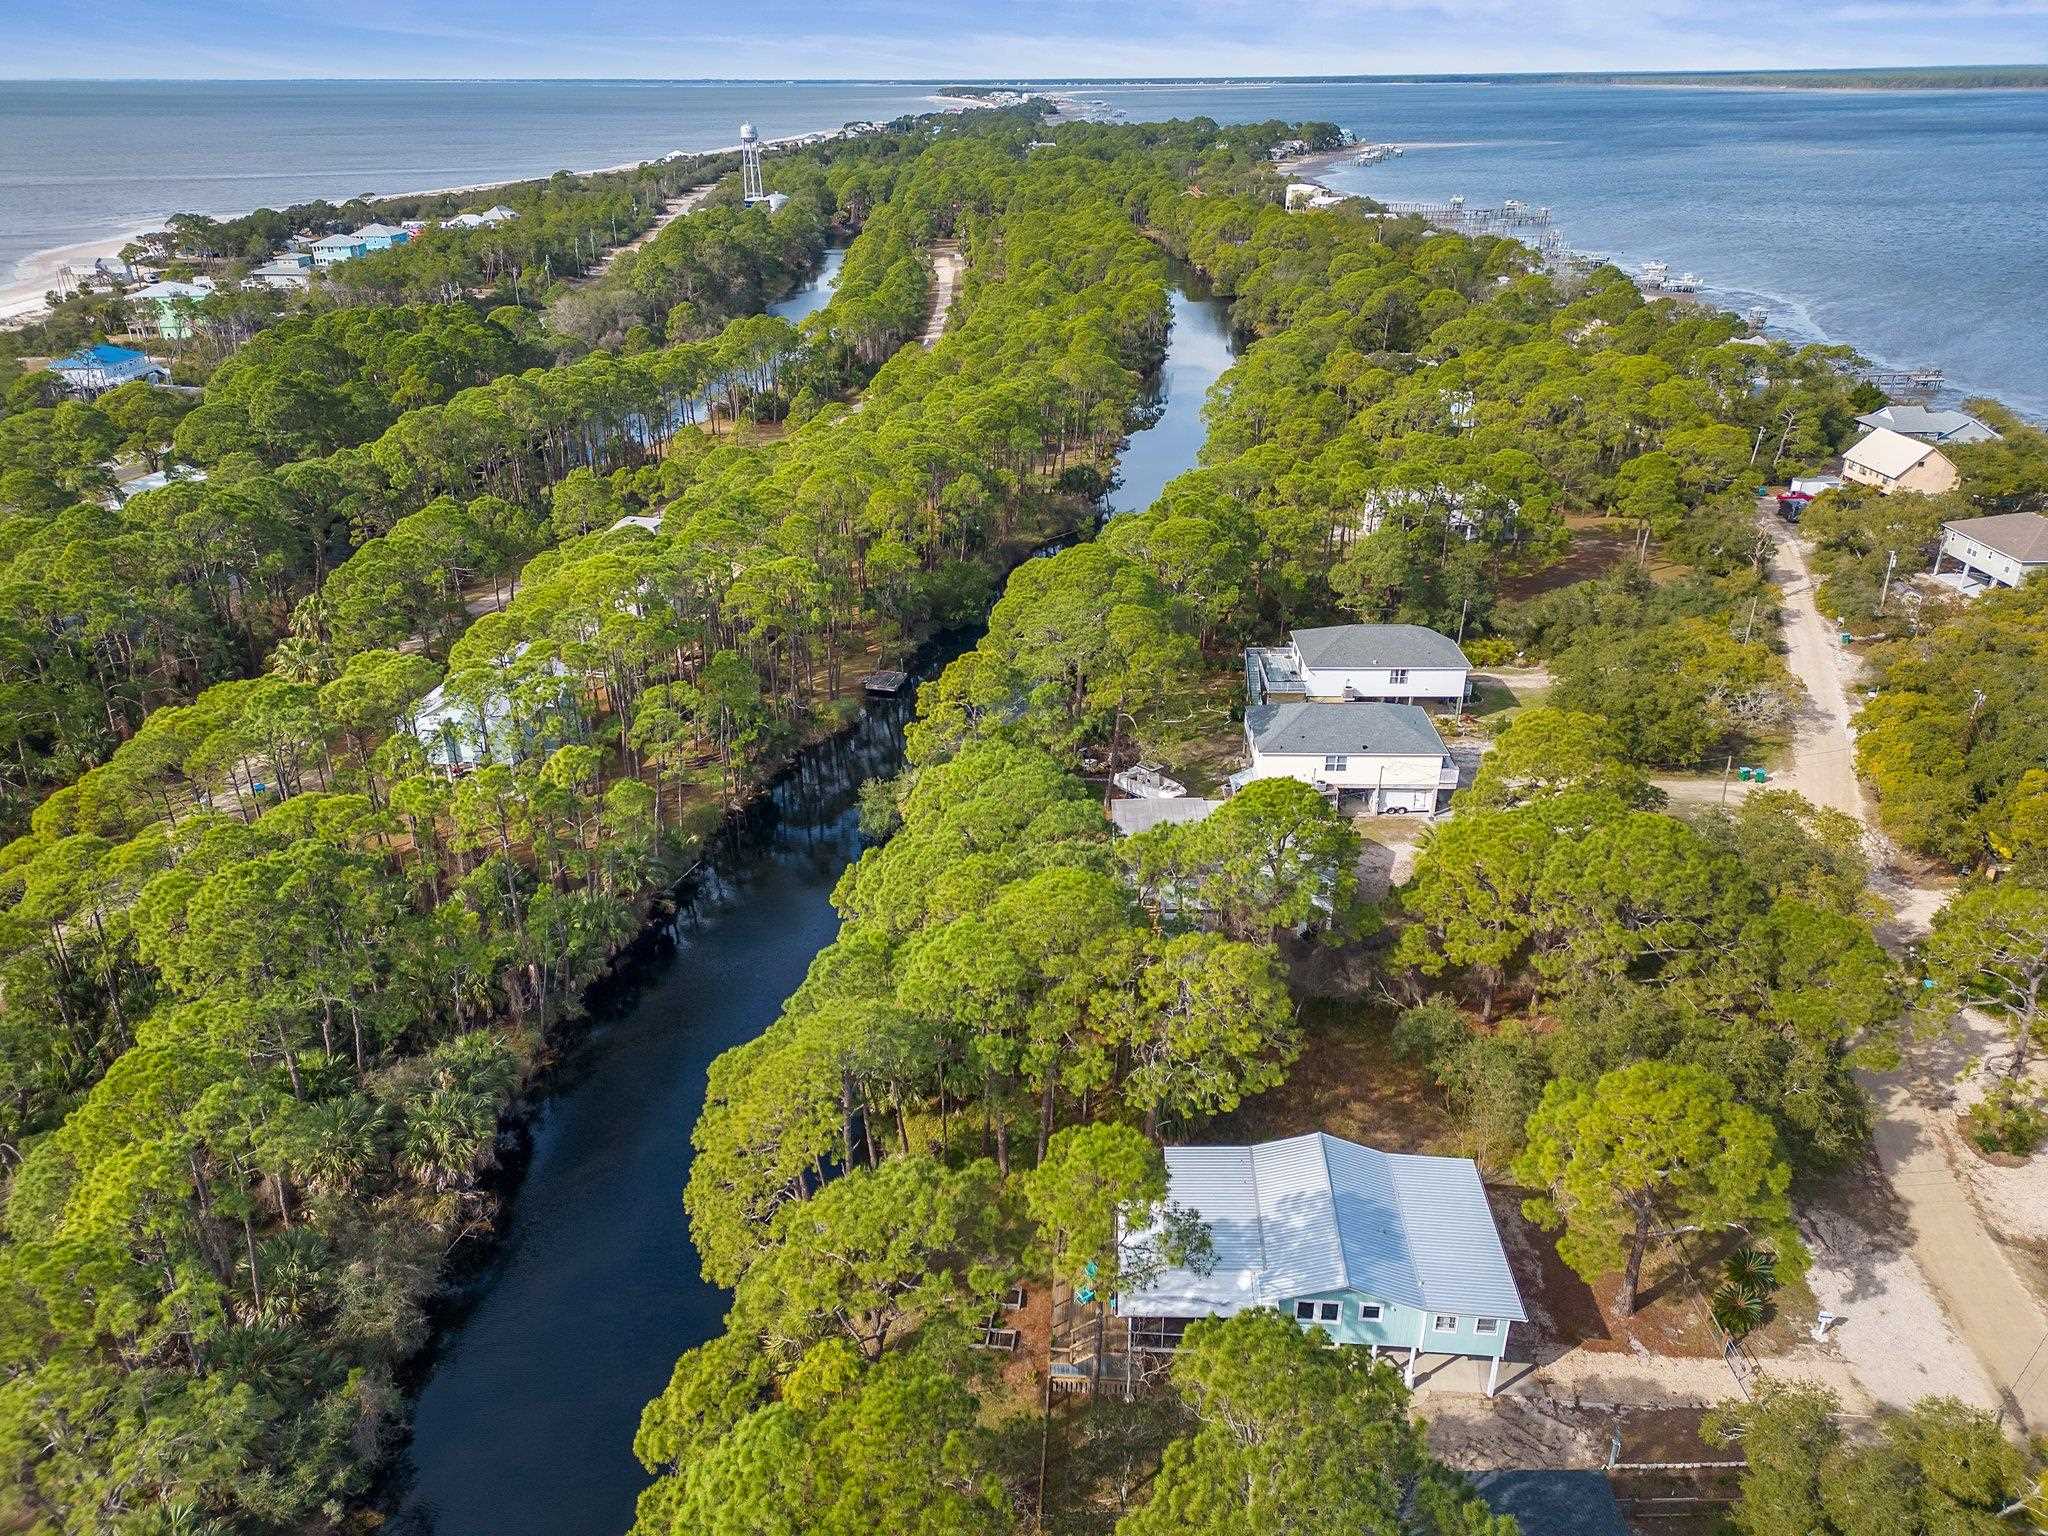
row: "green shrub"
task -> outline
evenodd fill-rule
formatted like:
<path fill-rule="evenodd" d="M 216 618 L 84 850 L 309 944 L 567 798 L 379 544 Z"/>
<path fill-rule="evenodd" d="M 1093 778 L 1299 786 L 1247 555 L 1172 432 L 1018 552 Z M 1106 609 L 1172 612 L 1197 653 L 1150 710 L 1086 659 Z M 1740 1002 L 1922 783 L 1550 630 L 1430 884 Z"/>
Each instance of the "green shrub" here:
<path fill-rule="evenodd" d="M 1712 1294 L 1710 1306 L 1715 1322 L 1726 1334 L 1738 1339 L 1746 1335 L 1763 1323 L 1766 1309 L 1766 1298 L 1762 1293 L 1746 1289 L 1732 1283 L 1725 1283 Z"/>
<path fill-rule="evenodd" d="M 2026 1158 L 2048 1140 L 2048 1112 L 2039 1089 L 2007 1079 L 2000 1082 L 1967 1113 L 1967 1135 L 1980 1151 L 1989 1154 L 2004 1153 Z"/>
<path fill-rule="evenodd" d="M 1516 650 L 1514 642 L 1502 637 L 1489 637 L 1469 641 L 1464 644 L 1463 648 L 1468 660 L 1476 667 L 1489 667 L 1506 665 L 1513 660 Z"/>
<path fill-rule="evenodd" d="M 1740 1289 L 1766 1296 L 1776 1285 L 1776 1255 L 1768 1249 L 1746 1246 L 1729 1255 L 1723 1266 L 1724 1280 Z"/>

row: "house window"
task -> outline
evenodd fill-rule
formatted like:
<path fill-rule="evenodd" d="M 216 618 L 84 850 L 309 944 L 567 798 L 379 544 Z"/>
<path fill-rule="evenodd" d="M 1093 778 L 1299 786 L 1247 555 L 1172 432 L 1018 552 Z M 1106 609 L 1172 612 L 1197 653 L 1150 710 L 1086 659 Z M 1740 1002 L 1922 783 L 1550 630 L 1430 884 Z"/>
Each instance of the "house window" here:
<path fill-rule="evenodd" d="M 1326 1301 L 1318 1304 L 1318 1321 L 1332 1323 L 1339 1321 L 1341 1314 L 1341 1304 L 1334 1301 Z"/>
<path fill-rule="evenodd" d="M 1316 1303 L 1309 1301 L 1296 1301 L 1294 1308 L 1294 1314 L 1297 1321 L 1311 1322 L 1315 1320 Z"/>
<path fill-rule="evenodd" d="M 1348 767 L 1348 756 L 1336 754 L 1324 756 L 1322 769 L 1326 772 L 1345 772 Z"/>
<path fill-rule="evenodd" d="M 1459 1317 L 1454 1314 L 1436 1314 L 1433 1323 L 1434 1330 L 1438 1332 L 1456 1332 L 1459 1327 Z"/>
<path fill-rule="evenodd" d="M 1383 1305 L 1375 1302 L 1360 1302 L 1359 1307 L 1359 1321 L 1364 1322 L 1376 1322 L 1381 1320 L 1383 1315 Z"/>
<path fill-rule="evenodd" d="M 1499 1320 L 1494 1318 L 1477 1318 L 1474 1324 L 1474 1333 L 1481 1335 L 1491 1335 L 1497 1333 L 1499 1328 Z"/>
<path fill-rule="evenodd" d="M 1408 668 L 1394 668 L 1389 670 L 1388 679 L 1389 684 L 1397 686 L 1408 684 Z"/>

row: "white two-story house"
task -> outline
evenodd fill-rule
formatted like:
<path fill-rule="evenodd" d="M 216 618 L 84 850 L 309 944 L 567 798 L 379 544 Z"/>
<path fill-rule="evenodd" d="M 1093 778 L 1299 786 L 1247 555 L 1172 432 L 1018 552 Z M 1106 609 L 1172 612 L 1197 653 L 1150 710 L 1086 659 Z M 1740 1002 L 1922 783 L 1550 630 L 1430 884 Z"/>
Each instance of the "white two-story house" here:
<path fill-rule="evenodd" d="M 1439 632 L 1413 624 L 1356 624 L 1293 630 L 1287 646 L 1250 648 L 1246 651 L 1248 704 L 1297 701 L 1338 702 L 1380 701 L 1424 705 L 1444 714 L 1460 711 L 1467 693 L 1470 664 L 1457 643 Z"/>
<path fill-rule="evenodd" d="M 1244 717 L 1250 764 L 1231 781 L 1238 786 L 1259 778 L 1292 777 L 1339 798 L 1364 796 L 1363 808 L 1374 813 L 1436 813 L 1447 808 L 1459 781 L 1458 769 L 1426 712 L 1414 705 L 1371 702 L 1345 703 L 1291 702 L 1248 706 Z"/>

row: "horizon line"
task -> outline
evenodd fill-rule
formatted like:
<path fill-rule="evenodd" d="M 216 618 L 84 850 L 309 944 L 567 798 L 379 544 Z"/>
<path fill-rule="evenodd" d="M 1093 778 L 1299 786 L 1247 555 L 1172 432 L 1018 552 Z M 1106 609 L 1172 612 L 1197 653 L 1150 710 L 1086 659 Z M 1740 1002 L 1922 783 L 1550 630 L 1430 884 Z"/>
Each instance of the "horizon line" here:
<path fill-rule="evenodd" d="M 1900 75 L 2032 70 L 2048 72 L 2048 61 L 1952 64 L 1840 65 L 1621 68 L 1566 70 L 1415 70 L 1374 73 L 1326 73 L 1291 74 L 1251 71 L 1148 75 L 947 76 L 817 76 L 783 75 L 746 77 L 641 76 L 407 75 L 383 74 L 315 75 L 88 75 L 0 76 L 15 84 L 495 84 L 623 84 L 761 86 L 828 85 L 1022 87 L 1106 87 L 1118 85 L 1249 84 L 1331 84 L 1410 81 L 1461 82 L 1723 76 L 1727 77 Z"/>

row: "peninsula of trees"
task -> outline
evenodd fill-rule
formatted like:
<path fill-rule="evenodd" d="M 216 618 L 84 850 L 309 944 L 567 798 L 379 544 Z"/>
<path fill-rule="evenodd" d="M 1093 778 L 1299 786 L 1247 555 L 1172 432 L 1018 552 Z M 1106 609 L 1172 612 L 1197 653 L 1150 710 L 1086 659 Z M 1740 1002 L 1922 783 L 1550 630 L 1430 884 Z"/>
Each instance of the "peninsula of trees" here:
<path fill-rule="evenodd" d="M 1445 235 L 1366 206 L 1290 214 L 1266 155 L 1289 126 L 1047 124 L 1026 110 L 924 123 L 771 161 L 782 213 L 715 200 L 576 287 L 469 270 L 428 292 L 402 260 L 353 302 L 280 317 L 211 368 L 200 404 L 146 389 L 56 404 L 17 380 L 0 423 L 0 655 L 15 838 L 0 850 L 0 1138 L 9 1153 L 0 1288 L 0 1478 L 23 1530 L 341 1530 L 403 1427 L 399 1379 L 448 1256 L 489 1229 L 498 1134 L 567 1017 L 710 827 L 795 748 L 851 718 L 850 670 L 948 629 L 980 638 L 920 692 L 905 775 L 866 797 L 873 844 L 834 892 L 844 926 L 771 1027 L 715 1064 L 685 1202 L 706 1275 L 733 1294 L 725 1333 L 683 1357 L 642 1423 L 640 1534 L 1028 1529 L 1044 1431 L 970 1347 L 974 1324 L 1017 1279 L 1113 1282 L 1138 1265 L 1116 1217 L 1168 1211 L 1160 1146 L 1258 1100 L 1300 1069 L 1303 967 L 1341 951 L 1388 1006 L 1357 1010 L 1440 1088 L 1474 1157 L 1525 1186 L 1528 1211 L 1582 1273 L 1635 1275 L 1670 1217 L 1754 1233 L 1793 1272 L 1792 1180 L 1859 1156 L 1871 1115 L 1856 1069 L 1890 1060 L 1913 986 L 1872 936 L 1859 829 L 1781 793 L 1677 815 L 1647 775 L 1776 729 L 1791 701 L 1749 488 L 1763 469 L 1825 460 L 1872 402 L 1832 349 L 1746 344 L 1734 318 L 1645 298 L 1617 271 L 1559 278 L 1513 241 Z M 1229 731 L 1234 658 L 1247 640 L 1342 617 L 1429 623 L 1549 662 L 1556 695 L 1506 728 L 1402 890 L 1375 904 L 1356 894 L 1357 833 L 1305 784 L 1256 782 L 1203 822 L 1113 842 L 1083 761 Z M 1397 1377 L 1256 1312 L 1189 1331 L 1166 1402 L 1127 1439 L 1075 1429 L 1091 1530 L 1510 1534 L 1427 1450 Z M 1147 509 L 1095 530 L 1095 512 L 1168 337 L 1170 260 L 1200 270 L 1251 344 L 1209 400 L 1203 459 Z M 1990 1460 L 1981 1487 L 1925 1489 L 1924 1434 L 1985 1431 L 1939 1412 L 1887 1428 L 1882 1454 L 1799 1432 L 1804 1400 L 1759 1420 L 1783 1478 L 1751 1496 L 1803 1522 L 1837 1466 L 1912 1484 L 1929 1531 L 2009 1498 L 2021 1464 Z M 1939 731 L 1903 750 L 1966 781 L 1958 820 L 2034 850 L 2025 772 Z M 1662 561 L 1518 597 L 1570 549 L 1569 512 L 1644 531 Z M 2026 883 L 2014 913 L 1968 910 L 1930 962 L 1943 997 L 1985 992 L 1981 933 L 2031 934 Z M 832 233 L 853 236 L 832 302 L 798 327 L 759 313 Z M 1905 636 L 1897 666 L 1997 665 L 1998 630 Z M 437 685 L 481 750 L 474 772 L 447 773 L 415 719 Z M 207 469 L 111 508 L 99 498 L 117 454 Z M 966 272 L 938 343 L 923 347 L 934 241 L 958 242 Z M 2031 501 L 2048 489 L 2023 441 L 1959 493 Z M 2032 622 L 2025 591 L 1984 608 L 1986 626 Z M 1845 585 L 1867 552 L 1843 532 Z"/>

